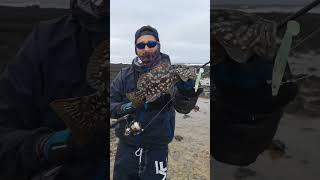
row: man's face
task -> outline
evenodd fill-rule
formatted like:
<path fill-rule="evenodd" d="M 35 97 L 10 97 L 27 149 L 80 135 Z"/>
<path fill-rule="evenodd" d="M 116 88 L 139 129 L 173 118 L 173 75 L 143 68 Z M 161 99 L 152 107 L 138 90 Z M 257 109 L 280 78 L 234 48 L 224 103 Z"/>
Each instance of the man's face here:
<path fill-rule="evenodd" d="M 151 54 L 155 54 L 157 51 L 159 47 L 158 43 L 155 47 L 148 47 L 146 44 L 145 46 L 143 49 L 140 49 L 136 47 L 137 53 L 138 56 L 143 57 Z M 154 36 L 150 35 L 144 35 L 140 37 L 137 40 L 136 44 L 142 43 L 147 44 L 150 41 L 156 41 L 156 38 Z"/>

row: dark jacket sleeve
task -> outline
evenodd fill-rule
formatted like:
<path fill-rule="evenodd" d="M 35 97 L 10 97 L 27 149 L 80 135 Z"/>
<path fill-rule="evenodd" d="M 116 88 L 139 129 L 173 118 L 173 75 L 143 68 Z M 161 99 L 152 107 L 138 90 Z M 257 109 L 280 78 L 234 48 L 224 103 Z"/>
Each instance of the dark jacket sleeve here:
<path fill-rule="evenodd" d="M 184 114 L 188 114 L 195 106 L 199 96 L 203 91 L 203 89 L 201 88 L 196 92 L 193 90 L 184 91 L 177 89 L 175 95 L 174 106 L 177 112 Z"/>
<path fill-rule="evenodd" d="M 128 102 L 128 99 L 127 102 L 124 98 L 124 91 L 122 75 L 123 75 L 123 70 L 121 70 L 112 82 L 110 88 L 110 106 L 111 118 L 117 119 L 120 118 L 121 114 L 121 113 L 120 109 L 122 105 Z"/>
<path fill-rule="evenodd" d="M 39 90 L 41 85 L 41 72 L 39 69 L 39 58 L 38 54 L 40 50 L 38 45 L 37 28 L 32 32 L 28 37 L 17 54 L 13 62 L 8 65 L 0 77 L 0 179 L 25 179 L 38 171 L 43 164 L 41 162 L 37 157 L 35 149 L 35 143 L 41 135 L 49 132 L 49 129 L 40 127 L 39 114 L 39 107 L 37 107 L 35 97 Z"/>

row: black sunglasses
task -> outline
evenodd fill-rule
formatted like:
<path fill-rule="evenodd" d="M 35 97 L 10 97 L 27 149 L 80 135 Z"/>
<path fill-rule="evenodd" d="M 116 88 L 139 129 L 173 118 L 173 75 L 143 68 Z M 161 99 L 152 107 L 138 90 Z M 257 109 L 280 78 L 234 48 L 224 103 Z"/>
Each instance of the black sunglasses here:
<path fill-rule="evenodd" d="M 136 43 L 136 47 L 139 49 L 144 49 L 147 44 L 148 48 L 152 48 L 156 46 L 158 42 L 156 41 L 149 41 L 146 43 L 141 42 L 137 44 Z"/>

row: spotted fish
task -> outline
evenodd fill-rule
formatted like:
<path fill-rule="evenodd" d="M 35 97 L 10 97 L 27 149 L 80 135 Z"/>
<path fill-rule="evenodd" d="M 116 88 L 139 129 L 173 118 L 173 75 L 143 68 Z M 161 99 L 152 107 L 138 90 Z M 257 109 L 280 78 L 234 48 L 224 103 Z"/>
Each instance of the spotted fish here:
<path fill-rule="evenodd" d="M 49 104 L 50 106 L 58 115 L 65 123 L 69 129 L 71 129 L 76 141 L 81 144 L 86 144 L 94 133 L 95 132 L 95 128 L 99 127 L 106 126 L 108 112 L 107 109 L 107 104 L 109 104 L 109 99 L 107 96 L 109 91 L 109 87 L 107 86 L 109 79 L 107 75 L 109 68 L 109 57 L 107 41 L 104 41 L 96 48 L 90 58 L 90 60 L 87 66 L 87 75 L 86 73 L 87 82 L 95 91 L 95 93 L 86 96 L 55 100 Z"/>
<path fill-rule="evenodd" d="M 220 43 L 232 59 L 240 63 L 246 62 L 253 54 L 256 54 L 267 59 L 272 60 L 277 50 L 276 37 L 276 22 L 264 19 L 256 15 L 250 13 L 246 13 L 241 11 L 228 9 L 213 9 L 212 19 L 211 17 L 212 24 L 211 29 L 212 37 Z"/>
<path fill-rule="evenodd" d="M 196 79 L 197 73 L 197 68 L 179 65 L 172 65 L 164 63 L 159 65 L 154 68 L 149 72 L 141 75 L 137 82 L 137 91 L 131 92 L 126 94 L 127 98 L 132 102 L 135 107 L 141 106 L 145 98 L 147 102 L 152 102 L 158 98 L 162 93 L 170 93 L 174 85 L 180 80 L 185 81 L 189 79 Z"/>

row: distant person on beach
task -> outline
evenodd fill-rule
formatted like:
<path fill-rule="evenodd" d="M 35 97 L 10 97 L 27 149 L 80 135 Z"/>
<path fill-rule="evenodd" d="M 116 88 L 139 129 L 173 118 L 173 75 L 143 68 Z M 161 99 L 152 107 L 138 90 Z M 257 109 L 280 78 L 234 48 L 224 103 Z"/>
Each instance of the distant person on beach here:
<path fill-rule="evenodd" d="M 233 165 L 246 166 L 256 161 L 257 156 L 261 153 L 270 145 L 275 134 L 280 120 L 282 116 L 284 106 L 294 99 L 297 92 L 297 85 L 292 82 L 288 82 L 281 85 L 278 95 L 273 98 L 271 86 L 273 67 L 273 59 L 277 51 L 275 39 L 275 23 L 244 12 L 232 10 L 215 10 L 213 16 L 213 35 L 211 35 L 211 46 L 213 49 L 213 64 L 215 64 L 212 68 L 214 85 L 213 112 L 213 121 L 210 128 L 212 133 L 211 154 L 216 160 Z"/>
<path fill-rule="evenodd" d="M 125 135 L 125 121 L 116 128 L 116 134 L 119 140 L 115 161 L 114 168 L 113 180 L 130 180 L 134 179 L 147 180 L 161 180 L 166 179 L 167 173 L 168 149 L 168 145 L 172 140 L 174 136 L 175 124 L 175 110 L 180 113 L 188 114 L 193 109 L 202 90 L 195 92 L 193 88 L 195 83 L 194 79 L 186 82 L 178 82 L 176 86 L 175 101 L 169 102 L 172 97 L 168 94 L 163 95 L 156 100 L 138 108 L 134 107 L 132 102 L 129 101 L 125 94 L 136 90 L 137 80 L 143 74 L 149 71 L 154 67 L 162 63 L 170 63 L 169 56 L 160 52 L 160 45 L 159 36 L 157 30 L 150 26 L 143 26 L 135 32 L 135 50 L 137 57 L 134 58 L 130 66 L 121 70 L 111 84 L 110 90 L 110 99 L 111 117 L 117 119 L 131 112 L 134 120 L 138 121 L 143 126 L 149 123 L 152 118 L 155 118 L 152 124 L 140 134 L 136 135 Z"/>
<path fill-rule="evenodd" d="M 105 138 L 98 146 L 94 146 L 90 143 L 84 146 L 79 146 L 74 142 L 72 134 L 61 119 L 55 114 L 48 104 L 55 99 L 77 97 L 88 93 L 84 85 L 86 80 L 86 66 L 93 49 L 101 42 L 109 38 L 107 26 L 109 22 L 107 15 L 107 1 L 79 0 L 72 0 L 71 5 L 71 13 L 63 17 L 39 23 L 27 38 L 16 55 L 14 62 L 9 63 L 0 78 L 0 180 L 62 180 L 73 179 L 80 180 L 107 179 L 108 166 L 106 151 L 107 153 Z"/>

